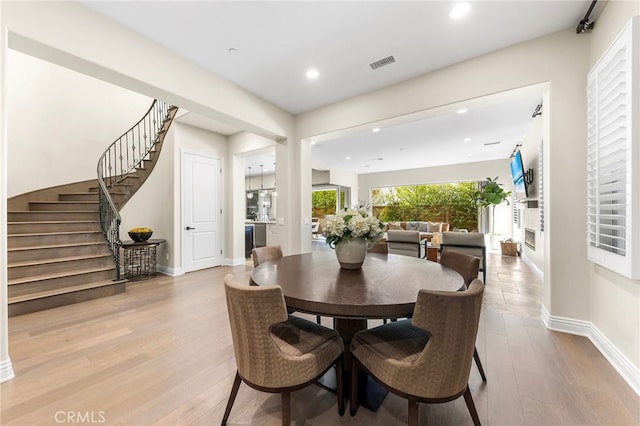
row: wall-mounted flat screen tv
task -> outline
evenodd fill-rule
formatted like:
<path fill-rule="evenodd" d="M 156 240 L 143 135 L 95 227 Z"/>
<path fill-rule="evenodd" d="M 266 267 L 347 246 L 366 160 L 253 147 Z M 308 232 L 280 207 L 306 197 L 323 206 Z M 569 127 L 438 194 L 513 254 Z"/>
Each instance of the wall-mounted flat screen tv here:
<path fill-rule="evenodd" d="M 525 177 L 524 169 L 521 154 L 519 150 L 516 150 L 513 156 L 512 156 L 510 164 L 511 174 L 513 182 L 515 195 L 517 200 L 522 200 L 528 198 L 528 189 Z"/>

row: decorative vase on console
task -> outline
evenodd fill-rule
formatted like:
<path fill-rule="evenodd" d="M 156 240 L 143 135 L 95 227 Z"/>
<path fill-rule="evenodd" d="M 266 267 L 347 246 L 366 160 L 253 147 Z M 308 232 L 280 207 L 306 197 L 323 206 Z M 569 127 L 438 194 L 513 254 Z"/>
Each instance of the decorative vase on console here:
<path fill-rule="evenodd" d="M 356 209 L 349 209 L 339 212 L 335 215 L 325 217 L 321 222 L 322 233 L 326 238 L 327 243 L 330 247 L 335 249 L 337 259 L 342 269 L 360 269 L 365 259 L 367 251 L 367 242 L 376 242 L 383 236 L 383 224 L 375 217 L 369 215 L 366 209 L 362 208 Z"/>

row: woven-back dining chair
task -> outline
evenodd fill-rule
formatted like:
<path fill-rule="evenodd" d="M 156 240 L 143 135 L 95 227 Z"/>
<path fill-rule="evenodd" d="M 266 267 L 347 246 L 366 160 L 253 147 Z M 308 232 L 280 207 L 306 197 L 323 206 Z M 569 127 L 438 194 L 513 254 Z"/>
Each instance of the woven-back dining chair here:
<path fill-rule="evenodd" d="M 252 249 L 252 259 L 255 267 L 264 262 L 274 260 L 283 257 L 283 253 L 280 245 L 276 245 L 274 246 L 268 246 L 260 247 Z"/>
<path fill-rule="evenodd" d="M 475 426 L 481 424 L 468 385 L 470 371 L 481 308 L 484 286 L 480 280 L 474 280 L 466 291 L 453 292 L 420 290 L 412 319 L 388 324 L 356 333 L 351 341 L 351 351 L 354 357 L 352 372 L 351 405 L 351 415 L 355 415 L 358 409 L 358 371 L 363 369 L 388 390 L 408 400 L 408 425 L 418 426 L 419 410 L 418 403 L 443 403 L 463 396 Z"/>
<path fill-rule="evenodd" d="M 444 251 L 441 256 L 440 263 L 444 266 L 448 267 L 456 271 L 463 277 L 466 288 L 473 280 L 478 278 L 480 260 L 478 257 L 454 251 Z M 486 382 L 486 376 L 477 350 L 474 346 L 474 359 L 479 372 L 483 381 Z"/>
<path fill-rule="evenodd" d="M 290 422 L 290 392 L 313 383 L 329 369 L 332 365 L 336 366 L 337 394 L 339 415 L 344 415 L 344 400 L 342 392 L 342 356 L 344 348 L 342 340 L 336 331 L 304 319 L 288 315 L 281 288 L 277 286 L 250 286 L 237 283 L 231 274 L 227 274 L 224 279 L 225 291 L 237 370 L 235 378 L 221 425 L 226 425 L 241 382 L 263 392 L 281 393 L 282 407 L 282 424 L 288 426 Z"/>
<path fill-rule="evenodd" d="M 483 275 L 483 282 L 486 282 L 486 274 L 487 270 L 486 259 L 486 251 L 485 234 L 474 232 L 469 233 L 457 232 L 444 232 L 442 235 L 442 242 L 440 246 L 440 250 L 441 254 L 447 251 L 459 252 L 478 257 L 480 260 L 480 264 L 479 271 L 482 271 Z"/>
<path fill-rule="evenodd" d="M 276 245 L 274 246 L 268 246 L 260 247 L 252 249 L 252 259 L 255 267 L 265 262 L 275 260 L 283 257 L 283 253 L 280 245 Z M 321 316 L 316 314 L 316 323 L 321 325 Z M 288 309 L 288 313 L 291 314 L 295 312 L 293 309 Z"/>

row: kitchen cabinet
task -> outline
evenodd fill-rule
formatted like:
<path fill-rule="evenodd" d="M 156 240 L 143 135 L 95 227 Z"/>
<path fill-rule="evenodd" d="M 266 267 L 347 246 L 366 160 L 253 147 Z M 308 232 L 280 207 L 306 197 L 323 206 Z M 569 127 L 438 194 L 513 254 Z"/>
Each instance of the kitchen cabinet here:
<path fill-rule="evenodd" d="M 279 243 L 277 232 L 277 225 L 274 223 L 268 223 L 266 227 L 266 244 L 269 246 L 278 245 Z"/>

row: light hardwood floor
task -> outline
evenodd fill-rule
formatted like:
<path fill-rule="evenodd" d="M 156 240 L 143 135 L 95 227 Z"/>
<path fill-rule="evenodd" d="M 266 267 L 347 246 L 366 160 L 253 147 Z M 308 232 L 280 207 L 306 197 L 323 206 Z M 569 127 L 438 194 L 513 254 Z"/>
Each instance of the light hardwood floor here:
<path fill-rule="evenodd" d="M 110 425 L 214 425 L 220 422 L 236 371 L 224 296 L 222 277 L 229 271 L 241 281 L 247 281 L 253 266 L 248 265 L 214 268 L 177 277 L 159 276 L 152 280 L 129 284 L 127 293 L 9 319 L 10 354 L 17 378 L 1 385 L 1 425 L 105 424 Z M 489 258 L 488 276 L 477 346 L 489 381 L 483 384 L 474 365 L 471 372 L 470 387 L 483 425 L 640 425 L 640 399 L 586 338 L 548 331 L 540 320 L 541 283 L 521 259 L 493 254 Z M 335 396 L 316 385 L 292 393 L 292 418 L 297 425 L 400 425 L 406 422 L 407 407 L 404 400 L 389 393 L 377 413 L 361 408 L 355 417 L 338 417 Z M 228 423 L 236 425 L 280 425 L 279 395 L 258 392 L 242 384 Z M 451 403 L 420 406 L 420 424 L 445 425 L 473 424 L 461 398 Z"/>

